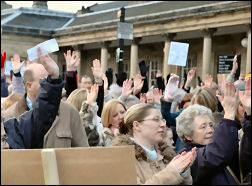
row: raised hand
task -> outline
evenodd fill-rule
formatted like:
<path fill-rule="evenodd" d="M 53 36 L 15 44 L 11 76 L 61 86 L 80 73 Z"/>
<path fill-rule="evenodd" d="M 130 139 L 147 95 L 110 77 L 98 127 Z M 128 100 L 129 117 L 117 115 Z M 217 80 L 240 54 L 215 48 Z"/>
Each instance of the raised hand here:
<path fill-rule="evenodd" d="M 224 99 L 222 96 L 217 95 L 218 98 L 222 105 L 224 109 L 225 115 L 224 113 L 224 118 L 228 119 L 233 120 L 235 119 L 235 115 L 237 110 L 239 98 L 238 100 L 238 90 L 235 90 L 234 84 L 230 82 L 227 82 L 225 85 L 224 95 Z"/>
<path fill-rule="evenodd" d="M 233 60 L 233 64 L 232 71 L 231 71 L 233 74 L 236 73 L 236 72 L 238 68 L 237 59 L 237 55 L 235 55 Z"/>
<path fill-rule="evenodd" d="M 179 76 L 178 76 L 175 74 L 171 74 L 171 77 L 170 77 L 166 87 L 165 90 L 164 95 L 164 99 L 167 101 L 171 102 L 174 98 L 178 90 Z"/>
<path fill-rule="evenodd" d="M 154 104 L 161 105 L 160 99 L 162 96 L 162 90 L 161 89 L 159 90 L 158 88 L 154 88 L 153 91 L 153 100 Z"/>
<path fill-rule="evenodd" d="M 66 54 L 64 53 L 65 60 L 67 65 L 67 71 L 76 71 L 79 65 L 80 61 L 80 60 L 76 54 L 76 53 L 74 50 L 71 55 L 71 50 L 67 50 L 67 53 Z"/>
<path fill-rule="evenodd" d="M 146 103 L 147 100 L 146 93 L 141 93 L 140 96 L 140 102 L 142 103 Z"/>
<path fill-rule="evenodd" d="M 16 74 L 16 73 L 20 72 L 21 69 L 24 64 L 25 61 L 24 60 L 21 64 L 20 61 L 20 56 L 17 54 L 16 54 L 12 57 L 14 58 L 11 58 L 13 72 Z"/>
<path fill-rule="evenodd" d="M 102 74 L 103 74 L 100 62 L 98 59 L 94 59 L 96 60 L 93 60 L 93 67 L 91 67 L 95 81 L 100 82 L 102 81 Z"/>
<path fill-rule="evenodd" d="M 90 93 L 87 89 L 87 102 L 88 104 L 92 104 L 92 103 L 96 102 L 97 97 L 99 88 L 100 87 L 96 84 L 95 84 L 91 86 Z"/>
<path fill-rule="evenodd" d="M 125 101 L 132 92 L 133 91 L 132 84 L 132 80 L 128 79 L 126 79 L 123 83 L 122 91 L 121 96 L 121 100 L 124 101 Z"/>
<path fill-rule="evenodd" d="M 144 82 L 142 79 L 142 76 L 139 74 L 137 74 L 134 79 L 134 84 L 133 93 L 134 95 L 138 94 L 141 90 L 143 86 Z"/>
<path fill-rule="evenodd" d="M 251 115 L 251 78 L 250 78 L 246 80 L 245 83 L 245 93 L 242 92 L 244 91 L 239 91 L 239 97 L 242 104 L 244 108 L 246 113 L 248 114 L 246 115 Z"/>
<path fill-rule="evenodd" d="M 42 55 L 40 47 L 37 48 L 37 49 L 41 64 L 42 64 L 48 73 L 51 77 L 52 78 L 58 78 L 59 76 L 59 70 L 58 66 L 54 60 L 47 54 L 43 56 Z"/>
<path fill-rule="evenodd" d="M 203 83 L 205 84 L 201 83 L 201 87 L 206 87 L 212 89 L 212 85 L 213 79 L 211 75 L 210 74 L 206 74 L 205 79 L 205 83 Z"/>
<path fill-rule="evenodd" d="M 108 78 L 107 77 L 103 72 L 102 79 L 104 82 L 104 91 L 105 95 L 107 95 L 108 89 Z"/>
<path fill-rule="evenodd" d="M 194 67 L 188 72 L 187 76 L 187 80 L 185 86 L 186 90 L 187 88 L 188 90 L 191 85 L 192 81 L 195 76 L 196 72 L 196 67 Z"/>

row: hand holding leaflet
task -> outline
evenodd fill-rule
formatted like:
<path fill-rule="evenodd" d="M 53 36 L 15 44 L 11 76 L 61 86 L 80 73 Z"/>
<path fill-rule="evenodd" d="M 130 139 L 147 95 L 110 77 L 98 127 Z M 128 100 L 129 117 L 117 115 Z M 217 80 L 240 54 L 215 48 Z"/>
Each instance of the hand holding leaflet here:
<path fill-rule="evenodd" d="M 50 53 L 54 52 L 59 51 L 59 49 L 57 41 L 55 39 L 51 39 L 49 40 L 48 40 L 44 42 L 39 44 L 32 48 L 27 50 L 28 57 L 30 61 L 32 61 L 38 58 L 39 58 L 37 51 L 37 47 L 39 46 L 41 50 L 41 52 L 43 56 Z"/>

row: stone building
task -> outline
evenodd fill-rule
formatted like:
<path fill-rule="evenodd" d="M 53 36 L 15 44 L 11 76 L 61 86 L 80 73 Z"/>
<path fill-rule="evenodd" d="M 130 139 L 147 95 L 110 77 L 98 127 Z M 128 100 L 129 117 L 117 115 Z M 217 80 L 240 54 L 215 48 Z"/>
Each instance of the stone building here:
<path fill-rule="evenodd" d="M 81 61 L 78 71 L 80 75 L 86 74 L 91 76 L 91 72 L 92 60 L 96 58 L 101 60 L 103 71 L 105 71 L 109 68 L 113 68 L 115 73 L 117 73 L 118 65 L 116 62 L 116 49 L 119 45 L 119 41 L 117 38 L 117 24 L 119 20 L 117 13 L 123 5 L 125 9 L 125 22 L 133 23 L 134 29 L 134 40 L 124 40 L 124 46 L 123 63 L 124 71 L 128 73 L 128 77 L 134 77 L 139 70 L 138 63 L 141 59 L 145 59 L 150 66 L 149 75 L 149 86 L 155 82 L 155 71 L 161 70 L 164 76 L 172 72 L 176 73 L 182 77 L 194 66 L 198 67 L 196 76 L 200 76 L 204 80 L 203 74 L 209 73 L 213 75 L 214 81 L 217 81 L 217 74 L 218 56 L 230 56 L 241 53 L 241 73 L 246 73 L 251 72 L 251 1 L 245 1 L 139 1 L 121 1 L 102 4 L 97 4 L 87 8 L 81 7 L 77 14 L 50 10 L 47 6 L 47 1 L 41 4 L 34 3 L 32 8 L 6 9 L 1 11 L 1 23 L 3 30 L 3 34 L 1 38 L 2 50 L 7 51 L 7 59 L 17 52 L 25 60 L 27 56 L 26 50 L 34 46 L 39 43 L 52 38 L 56 39 L 60 47 L 60 51 L 52 55 L 59 65 L 62 73 L 65 69 L 64 53 L 69 49 L 77 51 Z M 171 41 L 189 43 L 189 51 L 186 67 L 176 67 L 167 64 L 170 44 Z M 240 42 L 247 37 L 247 46 L 243 47 Z M 197 82 L 197 79 L 195 79 L 194 86 Z M 71 6 L 70 0 L 68 5 Z"/>

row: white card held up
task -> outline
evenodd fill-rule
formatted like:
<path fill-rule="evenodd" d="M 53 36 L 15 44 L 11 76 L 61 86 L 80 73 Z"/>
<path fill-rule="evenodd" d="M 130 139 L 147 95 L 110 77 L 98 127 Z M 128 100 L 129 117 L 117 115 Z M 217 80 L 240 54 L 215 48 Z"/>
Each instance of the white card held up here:
<path fill-rule="evenodd" d="M 188 43 L 172 42 L 171 41 L 170 48 L 168 59 L 168 64 L 171 65 L 182 66 L 186 66 L 186 62 L 188 53 L 189 45 Z"/>
<path fill-rule="evenodd" d="M 37 49 L 38 45 L 41 49 L 42 55 L 44 55 L 54 52 L 59 51 L 59 49 L 57 41 L 55 39 L 52 39 L 48 40 L 44 42 L 39 44 L 34 47 L 27 50 L 28 57 L 30 61 L 32 61 L 38 58 L 39 57 L 37 51 Z"/>

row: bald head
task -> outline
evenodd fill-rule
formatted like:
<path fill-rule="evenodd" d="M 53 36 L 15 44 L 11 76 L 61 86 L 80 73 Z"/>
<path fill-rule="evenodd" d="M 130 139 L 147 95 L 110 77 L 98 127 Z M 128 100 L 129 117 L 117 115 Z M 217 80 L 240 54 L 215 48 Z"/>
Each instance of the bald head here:
<path fill-rule="evenodd" d="M 47 72 L 42 64 L 34 63 L 27 66 L 24 72 L 24 82 L 27 93 L 29 98 L 33 101 L 34 101 L 37 95 L 37 94 L 39 87 L 39 80 L 42 78 L 46 77 L 48 74 L 48 72 Z"/>

